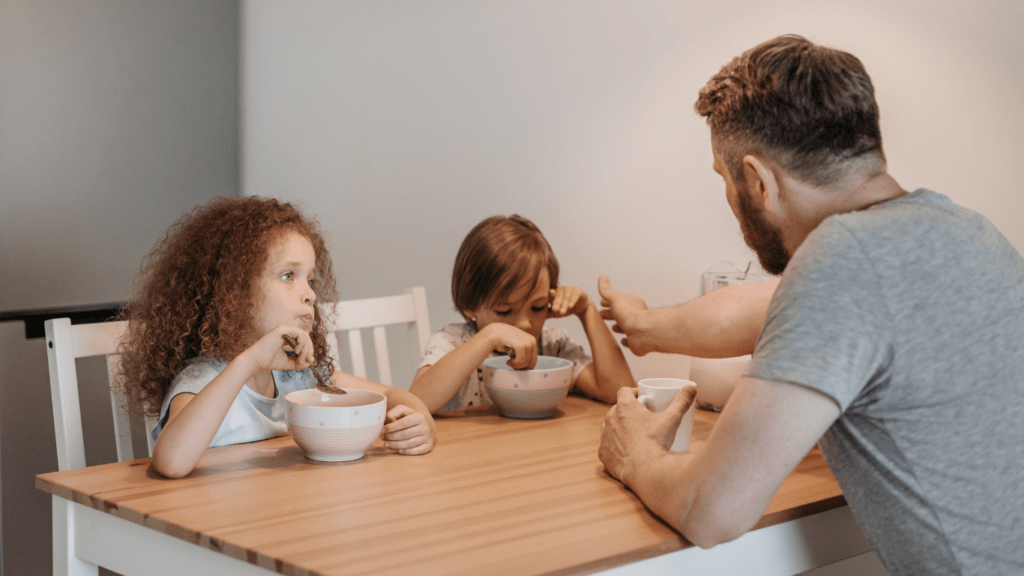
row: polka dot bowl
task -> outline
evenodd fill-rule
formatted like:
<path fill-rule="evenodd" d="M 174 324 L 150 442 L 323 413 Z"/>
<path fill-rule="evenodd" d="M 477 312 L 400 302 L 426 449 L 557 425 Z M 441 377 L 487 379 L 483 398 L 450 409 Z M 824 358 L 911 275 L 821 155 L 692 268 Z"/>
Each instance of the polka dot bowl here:
<path fill-rule="evenodd" d="M 285 396 L 287 421 L 290 434 L 307 458 L 318 461 L 336 462 L 355 460 L 363 457 L 367 448 L 379 437 L 385 418 L 387 402 L 385 395 L 375 392 L 346 388 L 347 394 L 327 394 L 314 389 L 293 391 Z"/>
<path fill-rule="evenodd" d="M 507 417 L 527 419 L 537 419 L 551 416 L 559 403 L 565 398 L 572 386 L 573 364 L 570 360 L 546 356 L 539 356 L 535 368 L 528 370 L 514 370 L 507 365 L 509 356 L 496 356 L 485 360 L 483 366 L 483 381 L 487 394 L 502 414 Z"/>

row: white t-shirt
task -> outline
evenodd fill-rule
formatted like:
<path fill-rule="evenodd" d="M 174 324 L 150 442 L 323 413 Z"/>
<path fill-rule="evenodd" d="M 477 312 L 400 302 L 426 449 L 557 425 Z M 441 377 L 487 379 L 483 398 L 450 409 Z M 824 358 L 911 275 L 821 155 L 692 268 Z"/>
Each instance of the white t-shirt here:
<path fill-rule="evenodd" d="M 242 387 L 229 409 L 209 446 L 214 447 L 253 442 L 281 436 L 287 434 L 286 411 L 284 396 L 295 390 L 314 388 L 316 381 L 310 369 L 302 371 L 272 371 L 275 384 L 275 398 L 267 398 L 246 386 Z M 197 358 L 188 362 L 184 370 L 176 377 L 164 398 L 158 423 L 150 433 L 155 442 L 167 421 L 170 403 L 175 396 L 182 393 L 197 394 L 228 366 L 220 359 Z"/>
<path fill-rule="evenodd" d="M 541 334 L 538 354 L 566 359 L 573 362 L 573 382 L 584 368 L 592 362 L 592 358 L 582 346 L 572 340 L 564 329 L 545 327 Z M 474 323 L 453 323 L 432 334 L 419 367 L 430 366 L 436 363 L 439 359 L 471 339 L 477 332 Z M 456 394 L 440 411 L 476 406 L 485 406 L 493 403 L 488 396 L 482 383 L 482 365 L 472 372 Z M 497 352 L 492 352 L 491 356 L 501 356 Z"/>

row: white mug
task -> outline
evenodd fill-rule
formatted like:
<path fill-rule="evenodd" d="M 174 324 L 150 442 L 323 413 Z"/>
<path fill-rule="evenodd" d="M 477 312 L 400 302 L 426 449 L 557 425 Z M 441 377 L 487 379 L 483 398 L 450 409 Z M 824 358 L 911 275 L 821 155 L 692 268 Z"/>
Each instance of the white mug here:
<path fill-rule="evenodd" d="M 677 392 L 688 384 L 696 386 L 692 381 L 674 378 L 649 378 L 638 381 L 638 401 L 642 403 L 651 411 L 657 413 L 661 412 L 668 408 Z M 670 452 L 687 452 L 689 448 L 692 432 L 696 402 L 693 402 L 684 415 L 676 431 L 674 440 L 670 448 Z"/>

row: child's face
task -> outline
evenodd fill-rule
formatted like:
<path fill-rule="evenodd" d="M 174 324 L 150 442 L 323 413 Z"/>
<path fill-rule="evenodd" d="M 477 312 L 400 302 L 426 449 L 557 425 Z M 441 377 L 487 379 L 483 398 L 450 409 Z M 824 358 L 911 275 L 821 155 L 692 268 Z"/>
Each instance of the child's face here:
<path fill-rule="evenodd" d="M 311 282 L 315 277 L 315 252 L 311 243 L 303 235 L 289 231 L 272 244 L 266 269 L 260 281 L 262 298 L 255 312 L 256 319 L 257 339 L 279 325 L 289 325 L 308 331 L 312 328 L 316 295 L 311 286 Z"/>
<path fill-rule="evenodd" d="M 476 310 L 472 311 L 468 314 L 471 318 L 476 318 L 477 329 L 481 330 L 487 325 L 495 322 L 499 322 L 514 326 L 538 338 L 548 316 L 550 282 L 548 270 L 544 269 L 540 274 L 535 285 L 531 286 L 525 282 L 519 286 L 505 299 L 484 304 Z"/>

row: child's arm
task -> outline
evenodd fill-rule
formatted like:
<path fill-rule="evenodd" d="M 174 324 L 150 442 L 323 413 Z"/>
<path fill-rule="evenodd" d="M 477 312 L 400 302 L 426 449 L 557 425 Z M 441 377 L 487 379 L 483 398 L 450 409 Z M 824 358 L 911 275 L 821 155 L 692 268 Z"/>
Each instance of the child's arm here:
<path fill-rule="evenodd" d="M 618 390 L 623 387 L 631 387 L 637 385 L 622 351 L 594 303 L 586 292 L 579 288 L 570 286 L 561 286 L 551 291 L 551 305 L 548 317 L 558 318 L 573 314 L 578 316 L 590 343 L 594 361 L 578 375 L 574 384 L 584 394 L 607 403 L 615 403 Z"/>
<path fill-rule="evenodd" d="M 429 409 L 431 413 L 435 413 L 447 404 L 458 391 L 471 373 L 479 367 L 492 351 L 504 352 L 506 344 L 514 349 L 514 358 L 508 362 L 512 368 L 531 368 L 536 364 L 537 354 L 537 342 L 533 336 L 511 325 L 495 322 L 486 326 L 466 342 L 442 357 L 435 364 L 418 369 L 409 390 L 420 398 Z"/>
<path fill-rule="evenodd" d="M 410 455 L 426 454 L 431 451 L 435 443 L 436 427 L 430 411 L 420 398 L 409 391 L 403 389 L 372 382 L 335 370 L 331 383 L 337 387 L 370 390 L 384 394 L 387 398 L 388 409 L 384 428 L 381 433 L 385 448 L 396 450 L 401 454 Z"/>
<path fill-rule="evenodd" d="M 313 347 L 308 335 L 298 328 L 282 325 L 272 330 L 230 362 L 227 367 L 197 394 L 183 393 L 176 396 L 171 402 L 168 413 L 168 420 L 153 447 L 153 465 L 157 472 L 169 478 L 180 478 L 191 472 L 210 444 L 235 398 L 245 384 L 253 381 L 256 390 L 256 377 L 261 372 L 275 370 L 303 370 L 314 361 Z M 299 345 L 294 358 L 288 356 L 284 347 L 283 334 L 289 334 L 298 340 Z"/>

